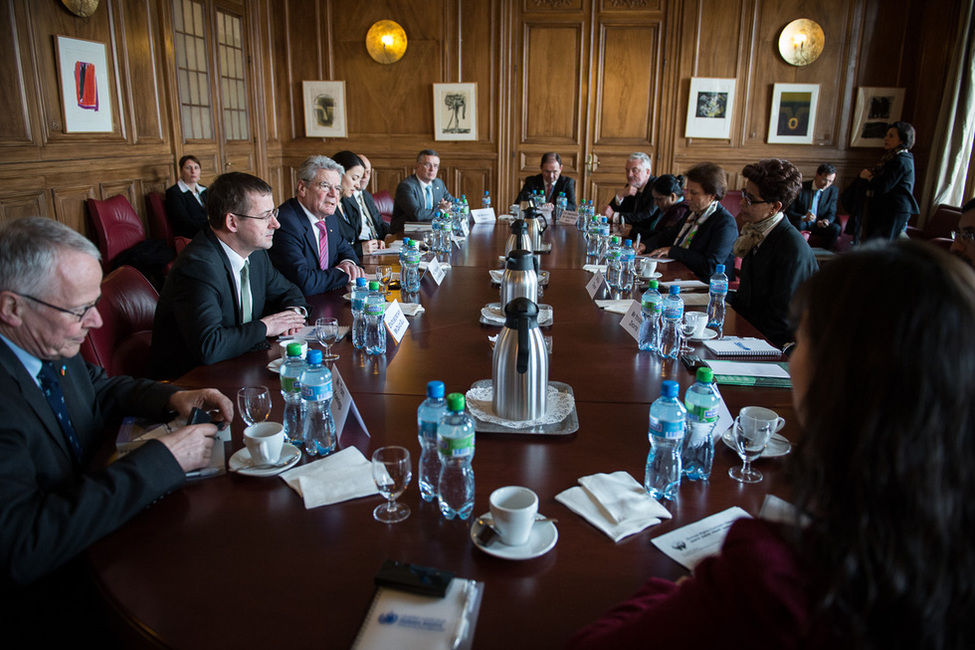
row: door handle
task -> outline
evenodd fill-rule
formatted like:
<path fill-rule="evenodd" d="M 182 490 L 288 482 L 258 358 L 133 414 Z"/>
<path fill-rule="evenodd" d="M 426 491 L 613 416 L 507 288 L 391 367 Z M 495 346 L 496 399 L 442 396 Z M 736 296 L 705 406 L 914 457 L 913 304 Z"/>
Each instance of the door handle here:
<path fill-rule="evenodd" d="M 598 156 L 591 153 L 587 155 L 586 162 L 586 168 L 589 173 L 593 173 L 598 169 L 599 163 Z"/>

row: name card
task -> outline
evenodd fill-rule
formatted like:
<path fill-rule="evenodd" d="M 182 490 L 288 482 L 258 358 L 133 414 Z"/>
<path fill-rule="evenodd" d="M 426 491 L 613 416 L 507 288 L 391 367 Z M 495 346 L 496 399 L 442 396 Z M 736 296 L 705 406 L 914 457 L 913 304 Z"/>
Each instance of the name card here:
<path fill-rule="evenodd" d="M 638 302 L 634 300 L 620 322 L 620 326 L 632 336 L 634 340 L 639 341 L 639 335 L 643 320 L 642 313 L 642 305 Z"/>
<path fill-rule="evenodd" d="M 461 248 L 461 243 L 466 240 L 466 236 L 451 235 L 451 240 L 458 249 Z"/>
<path fill-rule="evenodd" d="M 472 210 L 471 213 L 475 224 L 486 223 L 494 223 L 496 220 L 496 215 L 493 207 L 488 208 L 484 208 Z"/>
<path fill-rule="evenodd" d="M 606 281 L 603 275 L 600 271 L 597 271 L 587 284 L 586 288 L 591 298 L 594 298 L 596 294 L 600 289 L 602 285 L 606 284 Z"/>
<path fill-rule="evenodd" d="M 465 238 L 470 234 L 470 224 L 468 219 L 462 217 L 460 221 L 463 234 Z"/>
<path fill-rule="evenodd" d="M 428 264 L 426 275 L 432 277 L 436 284 L 440 286 L 445 276 L 446 270 L 435 256 Z"/>
<path fill-rule="evenodd" d="M 558 223 L 568 225 L 576 225 L 578 221 L 578 212 L 566 210 L 562 214 L 558 222 Z"/>
<path fill-rule="evenodd" d="M 397 345 L 402 338 L 409 326 L 409 322 L 406 317 L 401 308 L 398 301 L 394 300 L 393 302 L 387 305 L 384 316 L 384 324 Z"/>

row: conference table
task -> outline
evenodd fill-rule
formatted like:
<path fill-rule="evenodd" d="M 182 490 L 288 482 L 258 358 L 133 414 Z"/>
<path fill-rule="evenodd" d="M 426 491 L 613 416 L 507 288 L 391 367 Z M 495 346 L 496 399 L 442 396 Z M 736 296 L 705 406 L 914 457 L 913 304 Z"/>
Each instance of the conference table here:
<path fill-rule="evenodd" d="M 538 493 L 540 514 L 557 518 L 558 542 L 549 553 L 523 562 L 500 559 L 480 551 L 470 539 L 471 520 L 444 520 L 436 505 L 420 499 L 415 470 L 419 451 L 415 415 L 429 380 L 443 380 L 448 392 L 465 392 L 475 381 L 491 378 L 492 350 L 487 339 L 501 330 L 478 323 L 481 307 L 499 297 L 487 271 L 498 267 L 510 229 L 502 223 L 473 225 L 468 241 L 451 252 L 451 266 L 439 287 L 427 273 L 418 296 L 425 310 L 413 318 L 398 346 L 389 338 L 386 355 L 371 356 L 353 349 L 348 336 L 333 348 L 340 356 L 333 366 L 343 377 L 368 432 L 343 430 L 340 447 L 356 446 L 367 459 L 381 445 L 404 445 L 413 455 L 414 479 L 400 498 L 413 512 L 404 522 L 389 525 L 373 520 L 372 509 L 383 500 L 379 495 L 306 510 L 300 497 L 279 478 L 254 478 L 232 473 L 192 483 L 165 497 L 90 548 L 87 556 L 97 583 L 137 646 L 185 648 L 350 647 L 375 595 L 373 577 L 387 558 L 442 569 L 485 583 L 473 648 L 561 648 L 572 633 L 636 591 L 649 576 L 677 579 L 688 572 L 651 544 L 653 537 L 737 505 L 754 516 L 770 492 L 787 498 L 782 457 L 754 462 L 766 477 L 759 483 L 744 486 L 727 475 L 740 458 L 719 440 L 710 481 L 683 482 L 676 500 L 663 502 L 674 517 L 617 543 L 554 499 L 586 475 L 624 470 L 642 484 L 647 453 L 648 410 L 665 378 L 679 381 L 682 395 L 694 378 L 680 363 L 638 350 L 636 342 L 619 324 L 622 316 L 599 309 L 588 294 L 584 239 L 574 226 L 554 225 L 541 236 L 553 249 L 540 257 L 542 268 L 551 272 L 541 302 L 553 306 L 554 322 L 542 332 L 551 337 L 550 380 L 568 384 L 574 392 L 579 428 L 568 436 L 478 432 L 473 465 L 476 481 L 474 517 L 487 512 L 490 492 L 504 485 L 524 485 Z M 270 420 L 280 421 L 283 402 L 268 363 L 279 355 L 277 345 L 231 360 L 195 369 L 176 382 L 185 387 L 213 386 L 232 396 L 242 385 L 270 386 L 275 402 Z M 744 405 L 765 405 L 786 418 L 785 436 L 795 442 L 797 430 L 789 389 L 725 385 L 721 392 L 733 415 Z M 342 325 L 351 325 L 351 310 L 342 290 L 310 297 L 311 317 L 336 316 Z M 756 330 L 729 308 L 724 333 L 758 337 Z M 675 262 L 658 266 L 665 280 L 694 278 L 688 269 Z M 243 423 L 235 418 L 226 457 L 242 447 Z"/>

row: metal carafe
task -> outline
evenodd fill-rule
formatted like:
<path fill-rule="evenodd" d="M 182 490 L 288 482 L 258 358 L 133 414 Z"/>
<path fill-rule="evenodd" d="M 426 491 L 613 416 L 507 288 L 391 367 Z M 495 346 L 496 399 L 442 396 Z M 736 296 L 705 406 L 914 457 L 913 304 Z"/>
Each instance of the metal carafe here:
<path fill-rule="evenodd" d="M 548 369 L 548 356 L 543 336 L 538 326 L 538 308 L 533 301 L 519 296 L 509 302 L 505 309 L 506 323 L 498 336 L 493 355 L 493 406 L 495 415 L 505 419 L 519 421 L 536 419 L 545 416 L 547 405 Z"/>
<path fill-rule="evenodd" d="M 523 297 L 533 301 L 537 300 L 538 286 L 538 279 L 533 256 L 528 250 L 514 250 L 508 255 L 505 268 L 500 283 L 500 304 L 502 311 L 512 299 Z"/>
<path fill-rule="evenodd" d="M 532 208 L 528 208 L 524 212 L 523 218 L 527 226 L 527 230 L 531 238 L 532 244 L 531 251 L 541 251 L 541 233 L 544 228 L 544 220 L 538 211 Z"/>
<path fill-rule="evenodd" d="M 524 220 L 520 219 L 515 219 L 511 225 L 511 232 L 506 243 L 505 252 L 505 258 L 513 250 L 533 250 L 531 237 L 527 229 L 528 227 Z"/>

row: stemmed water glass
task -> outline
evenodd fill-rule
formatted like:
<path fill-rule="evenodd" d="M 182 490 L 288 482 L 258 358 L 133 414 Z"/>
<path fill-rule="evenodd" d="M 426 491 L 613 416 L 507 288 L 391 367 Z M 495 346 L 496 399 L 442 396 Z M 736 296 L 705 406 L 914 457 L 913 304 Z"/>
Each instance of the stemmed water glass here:
<path fill-rule="evenodd" d="M 237 396 L 237 405 L 242 418 L 248 426 L 267 420 L 270 414 L 271 408 L 271 398 L 269 389 L 264 386 L 253 386 L 239 389 Z"/>
<path fill-rule="evenodd" d="M 330 317 L 324 317 L 316 319 L 315 333 L 318 340 L 324 348 L 323 361 L 333 361 L 339 359 L 339 355 L 335 354 L 331 352 L 331 345 L 335 343 L 338 339 L 338 323 L 336 318 Z"/>
<path fill-rule="evenodd" d="M 691 338 L 701 325 L 701 320 L 707 317 L 705 313 L 689 311 L 685 313 L 680 325 L 681 339 L 681 347 L 679 351 L 681 355 L 689 354 L 694 351 L 689 342 Z"/>
<path fill-rule="evenodd" d="M 739 415 L 734 424 L 732 432 L 736 450 L 743 462 L 742 467 L 733 467 L 729 469 L 729 476 L 742 483 L 756 483 L 762 481 L 763 477 L 761 472 L 751 467 L 751 462 L 758 458 L 764 451 L 773 431 L 776 421 L 759 420 L 743 415 Z"/>
<path fill-rule="evenodd" d="M 374 519 L 384 523 L 395 523 L 405 520 L 410 514 L 410 508 L 404 504 L 396 503 L 396 499 L 403 493 L 411 481 L 412 475 L 410 453 L 406 448 L 399 446 L 388 446 L 377 449 L 372 456 L 372 471 L 374 480 L 380 494 L 386 498 L 387 502 L 376 507 L 373 512 Z"/>
<path fill-rule="evenodd" d="M 388 287 L 392 279 L 392 275 L 393 271 L 392 266 L 386 265 L 382 265 L 376 267 L 376 278 L 381 284 L 384 297 L 388 295 Z"/>

